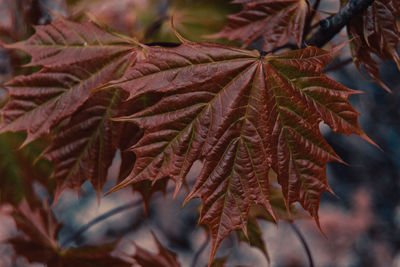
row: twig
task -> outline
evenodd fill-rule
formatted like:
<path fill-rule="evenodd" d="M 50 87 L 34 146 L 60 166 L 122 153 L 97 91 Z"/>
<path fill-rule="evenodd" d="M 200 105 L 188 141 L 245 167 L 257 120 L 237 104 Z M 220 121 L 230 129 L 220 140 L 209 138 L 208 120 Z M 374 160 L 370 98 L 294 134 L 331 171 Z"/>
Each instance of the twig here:
<path fill-rule="evenodd" d="M 126 210 L 136 207 L 142 204 L 143 200 L 142 199 L 138 199 L 117 207 L 105 213 L 100 215 L 92 220 L 86 224 L 80 227 L 79 230 L 67 238 L 59 247 L 64 248 L 72 242 L 74 241 L 93 226 L 102 221 L 108 218 Z"/>
<path fill-rule="evenodd" d="M 304 237 L 297 226 L 292 222 L 289 223 L 293 230 L 296 234 L 303 246 L 307 255 L 309 261 L 309 265 L 310 267 L 314 267 L 314 264 L 312 256 L 311 251 L 308 246 Z"/>
<path fill-rule="evenodd" d="M 309 40 L 304 43 L 307 45 L 321 47 L 333 38 L 344 26 L 348 24 L 351 19 L 360 14 L 372 4 L 375 0 L 350 0 L 340 11 L 330 18 L 325 19 L 320 22 L 320 26 L 318 30 L 313 34 Z"/>
<path fill-rule="evenodd" d="M 67 238 L 59 247 L 64 248 L 72 242 L 74 241 L 93 226 L 102 221 L 106 219 L 119 213 L 129 209 L 134 208 L 142 204 L 143 204 L 143 200 L 140 198 L 141 199 L 134 200 L 123 205 L 117 207 L 105 213 L 100 215 L 92 220 L 86 224 L 80 227 L 79 230 Z M 175 187 L 171 187 L 166 190 L 165 194 L 172 193 L 175 189 Z"/>
<path fill-rule="evenodd" d="M 191 267 L 195 267 L 200 256 L 207 246 L 210 240 L 210 234 L 206 233 L 206 239 L 200 247 L 196 252 L 194 256 L 193 257 L 191 265 Z"/>

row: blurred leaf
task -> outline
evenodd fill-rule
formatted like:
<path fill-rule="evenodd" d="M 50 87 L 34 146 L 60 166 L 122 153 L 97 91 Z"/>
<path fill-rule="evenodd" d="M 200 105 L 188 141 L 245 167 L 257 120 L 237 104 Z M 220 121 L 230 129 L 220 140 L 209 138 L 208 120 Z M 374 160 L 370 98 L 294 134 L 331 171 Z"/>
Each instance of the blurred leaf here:
<path fill-rule="evenodd" d="M 31 205 L 34 201 L 35 197 L 33 188 L 34 182 L 38 182 L 46 188 L 49 189 L 53 188 L 53 181 L 48 179 L 51 171 L 51 167 L 46 161 L 38 161 L 34 166 L 33 163 L 39 156 L 44 145 L 39 142 L 35 142 L 22 149 L 18 149 L 18 147 L 23 141 L 25 135 L 19 134 L 8 133 L 0 135 L 0 203 L 9 203 L 17 206 L 23 198 L 26 197 Z"/>
<path fill-rule="evenodd" d="M 379 73 L 379 66 L 374 58 L 374 54 L 383 60 L 390 60 L 395 62 L 400 71 L 400 57 L 398 51 L 400 40 L 400 31 L 398 24 L 400 16 L 400 1 L 396 0 L 376 0 L 366 10 L 363 14 L 352 19 L 347 28 L 349 36 L 351 40 L 350 46 L 354 62 L 359 69 L 361 65 L 369 75 L 374 78 L 376 82 L 386 90 L 390 92 L 390 89 L 381 81 Z M 342 1 L 342 5 L 348 2 L 349 1 Z"/>
<path fill-rule="evenodd" d="M 158 254 L 154 254 L 140 247 L 135 244 L 136 252 L 132 257 L 140 266 L 145 267 L 179 267 L 181 266 L 177 259 L 176 254 L 170 251 L 163 247 L 154 234 L 152 234 L 155 242 L 156 242 L 158 250 Z"/>
<path fill-rule="evenodd" d="M 229 20 L 228 22 L 219 33 L 210 36 L 210 38 L 226 38 L 230 40 L 241 40 L 244 48 L 261 38 L 264 40 L 263 51 L 270 51 L 287 43 L 293 37 L 298 47 L 302 46 L 302 37 L 309 8 L 306 0 L 234 0 L 232 4 L 241 4 L 243 9 L 241 12 L 228 16 Z"/>
<path fill-rule="evenodd" d="M 134 36 L 139 39 L 143 33 L 144 25 L 143 17 L 148 16 L 152 16 L 152 10 L 150 7 L 150 1 L 132 0 L 118 0 L 117 2 L 113 0 L 84 0 L 72 5 L 73 14 L 71 19 L 83 21 L 86 19 L 86 14 L 89 14 L 90 17 L 94 17 L 96 20 L 110 28 L 129 36 Z"/>
<path fill-rule="evenodd" d="M 247 229 L 247 237 L 242 230 L 237 230 L 239 241 L 248 242 L 250 246 L 255 247 L 261 250 L 268 261 L 269 262 L 270 260 L 269 255 L 267 251 L 265 243 L 262 236 L 262 231 L 256 219 L 257 218 L 251 217 L 249 216 L 248 220 Z"/>
<path fill-rule="evenodd" d="M 218 258 L 214 259 L 210 266 L 211 267 L 225 267 L 230 256 L 229 255 L 221 258 Z"/>
<path fill-rule="evenodd" d="M 112 243 L 95 246 L 85 246 L 77 248 L 71 248 L 64 250 L 59 248 L 57 240 L 57 234 L 61 226 L 57 221 L 46 202 L 42 207 L 31 208 L 26 201 L 23 201 L 19 207 L 13 212 L 13 216 L 19 230 L 24 233 L 24 237 L 14 237 L 7 240 L 13 247 L 18 256 L 25 256 L 30 263 L 37 262 L 47 264 L 47 266 L 58 267 L 85 266 L 91 266 L 96 267 L 105 266 L 120 266 L 127 267 L 131 265 L 118 258 L 111 256 L 111 252 L 115 249 L 116 243 Z"/>
<path fill-rule="evenodd" d="M 170 17 L 173 16 L 175 26 L 178 32 L 184 36 L 187 39 L 191 41 L 202 41 L 205 39 L 203 36 L 211 34 L 220 29 L 224 22 L 227 14 L 235 10 L 235 6 L 229 5 L 228 1 L 179 1 L 175 0 L 169 5 L 164 14 L 158 16 L 163 19 L 154 35 L 150 40 L 152 41 L 167 42 L 176 42 L 178 41 L 171 27 Z"/>

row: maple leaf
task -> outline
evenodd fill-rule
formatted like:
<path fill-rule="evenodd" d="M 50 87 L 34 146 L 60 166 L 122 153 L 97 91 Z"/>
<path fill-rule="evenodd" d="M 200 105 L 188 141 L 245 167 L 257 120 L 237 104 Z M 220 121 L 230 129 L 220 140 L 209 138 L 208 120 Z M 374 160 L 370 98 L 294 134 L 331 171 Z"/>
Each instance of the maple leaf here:
<path fill-rule="evenodd" d="M 261 38 L 264 40 L 263 51 L 270 51 L 287 43 L 293 36 L 299 48 L 301 47 L 304 28 L 306 18 L 309 12 L 308 2 L 305 0 L 236 0 L 231 3 L 238 4 L 242 4 L 243 10 L 239 13 L 228 16 L 229 21 L 219 33 L 209 36 L 211 38 L 226 38 L 230 40 L 241 40 L 244 48 Z"/>
<path fill-rule="evenodd" d="M 112 243 L 95 246 L 85 246 L 77 248 L 70 248 L 63 250 L 58 246 L 57 237 L 61 224 L 57 222 L 53 214 L 47 205 L 39 206 L 34 209 L 30 208 L 27 202 L 23 201 L 19 207 L 13 212 L 13 216 L 18 228 L 25 234 L 25 237 L 16 237 L 10 238 L 7 242 L 11 244 L 18 255 L 26 257 L 29 262 L 35 262 L 44 263 L 50 266 L 55 266 L 64 267 L 76 265 L 77 266 L 129 266 L 131 265 L 118 258 L 111 256 L 110 253 L 115 249 L 116 243 Z"/>
<path fill-rule="evenodd" d="M 395 62 L 400 71 L 400 57 L 398 51 L 398 47 L 400 43 L 400 32 L 398 22 L 400 15 L 400 5 L 398 1 L 388 0 L 375 0 L 372 4 L 363 14 L 351 20 L 347 28 L 349 36 L 352 40 L 350 46 L 354 62 L 358 68 L 362 65 L 366 72 L 382 87 L 389 92 L 392 91 L 379 79 L 379 68 L 378 64 L 373 57 L 374 54 L 383 60 L 391 60 Z"/>
<path fill-rule="evenodd" d="M 87 22 L 82 24 L 76 23 L 60 18 L 51 24 L 44 26 L 38 26 L 34 35 L 29 40 L 6 46 L 10 48 L 15 48 L 23 50 L 30 54 L 32 58 L 30 65 L 39 65 L 44 67 L 38 72 L 25 76 L 18 76 L 6 84 L 10 99 L 2 111 L 1 132 L 10 131 L 26 131 L 28 135 L 25 144 L 49 132 L 59 123 L 74 113 L 79 107 L 85 103 L 94 89 L 111 80 L 121 77 L 126 67 L 134 62 L 136 55 L 136 43 L 128 38 L 122 37 L 112 32 L 101 29 L 95 23 Z"/>
<path fill-rule="evenodd" d="M 117 190 L 136 182 L 147 180 L 154 182 L 166 177 L 172 178 L 176 183 L 176 194 L 184 182 L 186 175 L 196 160 L 203 160 L 202 170 L 185 202 L 200 196 L 203 204 L 199 223 L 209 224 L 212 237 L 210 263 L 220 242 L 232 231 L 239 228 L 246 234 L 247 214 L 253 204 L 261 205 L 274 216 L 270 203 L 268 174 L 270 167 L 276 172 L 287 206 L 297 201 L 318 221 L 319 196 L 326 190 L 330 190 L 326 178 L 326 163 L 330 161 L 341 161 L 319 132 L 319 122 L 325 122 L 336 132 L 359 135 L 369 140 L 357 123 L 358 114 L 351 106 L 347 99 L 350 95 L 360 92 L 349 89 L 325 76 L 321 71 L 331 59 L 331 53 L 314 47 L 275 55 L 261 55 L 256 51 L 251 51 L 210 43 L 186 43 L 174 48 L 149 47 L 146 52 L 148 58 L 140 60 L 126 72 L 123 78 L 108 85 L 129 91 L 129 100 L 156 93 L 164 95 L 160 101 L 134 114 L 118 119 L 135 123 L 144 130 L 144 135 L 131 149 L 136 155 L 135 165 L 130 175 L 110 192 Z"/>
<path fill-rule="evenodd" d="M 162 245 L 152 232 L 153 239 L 155 240 L 158 250 L 158 254 L 156 255 L 140 247 L 133 243 L 136 249 L 135 253 L 132 257 L 140 266 L 145 267 L 149 266 L 156 267 L 179 267 L 181 266 L 177 259 L 176 254 L 166 249 Z"/>

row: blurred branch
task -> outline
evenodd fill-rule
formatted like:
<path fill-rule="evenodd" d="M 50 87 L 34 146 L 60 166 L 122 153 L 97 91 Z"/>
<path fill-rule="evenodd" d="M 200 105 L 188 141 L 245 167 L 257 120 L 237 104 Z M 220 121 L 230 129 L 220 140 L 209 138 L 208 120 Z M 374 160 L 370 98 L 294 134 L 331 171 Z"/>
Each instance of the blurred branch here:
<path fill-rule="evenodd" d="M 299 239 L 302 244 L 304 248 L 308 258 L 309 264 L 310 267 L 314 267 L 314 264 L 312 256 L 311 251 L 304 237 L 297 226 L 292 222 L 289 223 L 289 224 Z"/>
<path fill-rule="evenodd" d="M 61 248 L 64 248 L 71 243 L 81 236 L 82 234 L 88 230 L 93 226 L 108 218 L 126 210 L 142 205 L 143 202 L 142 199 L 138 199 L 117 207 L 95 218 L 86 224 L 80 227 L 79 230 L 70 236 L 61 244 Z"/>
<path fill-rule="evenodd" d="M 351 19 L 360 14 L 372 4 L 375 0 L 350 0 L 340 11 L 330 18 L 325 19 L 319 22 L 319 29 L 311 36 L 309 40 L 305 42 L 305 45 L 321 47 L 331 40 L 344 26 L 348 24 Z"/>
<path fill-rule="evenodd" d="M 134 200 L 125 204 L 116 207 L 105 213 L 104 213 L 93 219 L 86 224 L 80 227 L 78 231 L 69 236 L 60 246 L 64 248 L 71 243 L 77 239 L 85 232 L 95 225 L 108 218 L 125 211 L 139 206 L 143 204 L 143 200 L 140 198 L 141 199 Z M 166 190 L 165 194 L 171 193 L 175 191 L 175 187 L 171 187 Z M 154 198 L 158 197 L 160 195 L 155 195 Z"/>
<path fill-rule="evenodd" d="M 191 265 L 191 267 L 195 267 L 200 256 L 203 252 L 207 246 L 210 240 L 210 234 L 208 233 L 206 233 L 206 238 L 202 245 L 200 247 L 197 251 L 193 257 Z"/>

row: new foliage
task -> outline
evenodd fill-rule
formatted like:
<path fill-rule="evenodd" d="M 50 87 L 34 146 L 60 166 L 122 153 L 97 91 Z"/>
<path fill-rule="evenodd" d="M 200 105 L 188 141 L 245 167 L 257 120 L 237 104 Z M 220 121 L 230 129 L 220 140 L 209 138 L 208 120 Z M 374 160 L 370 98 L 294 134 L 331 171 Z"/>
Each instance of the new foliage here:
<path fill-rule="evenodd" d="M 143 195 L 147 204 L 154 190 L 165 190 L 168 179 L 175 181 L 175 196 L 186 182 L 185 178 L 196 160 L 202 162 L 201 170 L 184 203 L 194 198 L 202 198 L 202 205 L 199 222 L 208 225 L 212 238 L 210 264 L 222 240 L 233 230 L 239 229 L 253 242 L 248 232 L 249 211 L 254 206 L 262 207 L 274 220 L 278 219 L 271 201 L 271 173 L 276 173 L 288 211 L 292 203 L 297 202 L 318 222 L 318 210 L 321 193 L 330 189 L 326 177 L 326 163 L 341 160 L 320 133 L 319 124 L 326 123 L 335 133 L 356 134 L 372 143 L 357 123 L 358 113 L 350 105 L 347 97 L 361 92 L 347 88 L 323 74 L 323 70 L 337 51 L 310 47 L 272 54 L 264 52 L 281 48 L 290 42 L 300 47 L 306 43 L 314 14 L 308 1 L 254 0 L 232 2 L 242 4 L 243 11 L 229 17 L 229 21 L 214 38 L 224 37 L 230 40 L 239 40 L 244 48 L 262 38 L 263 44 L 260 51 L 207 42 L 189 42 L 180 37 L 182 43 L 168 46 L 146 45 L 131 37 L 124 36 L 94 22 L 77 23 L 60 17 L 48 25 L 37 26 L 35 32 L 28 40 L 8 45 L 7 49 L 20 49 L 32 56 L 29 66 L 39 66 L 40 70 L 27 75 L 16 76 L 6 84 L 9 100 L 2 110 L 1 132 L 22 131 L 28 133 L 24 145 L 40 137 L 50 137 L 50 143 L 41 156 L 55 164 L 52 177 L 56 179 L 55 200 L 67 188 L 79 189 L 83 182 L 90 180 L 100 198 L 107 173 L 117 150 L 122 150 L 121 181 L 109 193 L 131 185 Z M 398 46 L 400 38 L 397 22 L 400 11 L 397 1 L 378 0 L 361 15 L 352 19 L 348 25 L 354 62 L 365 69 L 379 84 L 388 89 L 380 80 L 377 63 L 371 57 L 372 53 L 383 59 L 392 59 L 399 65 Z M 56 239 L 57 225 L 50 210 L 31 210 L 24 201 L 14 214 L 17 225 L 27 234 L 27 239 L 18 238 L 10 240 L 17 252 L 32 261 L 63 265 L 77 257 L 95 263 L 106 260 L 113 262 L 118 260 L 109 255 L 114 245 L 107 245 L 95 249 L 104 251 L 105 258 L 89 258 L 72 250 L 60 254 Z M 46 257 L 34 258 L 19 248 L 33 245 L 28 242 L 38 242 L 48 250 Z M 160 253 L 173 266 L 179 266 L 174 255 L 162 249 L 158 242 Z M 151 260 L 151 254 L 139 248 L 136 261 Z M 27 226 L 30 220 L 35 224 L 33 230 Z M 43 213 L 50 219 L 43 225 Z M 39 240 L 33 236 L 41 232 Z M 255 245 L 265 250 L 263 244 Z M 84 252 L 93 248 L 81 248 Z M 252 224 L 258 224 L 250 217 Z"/>

